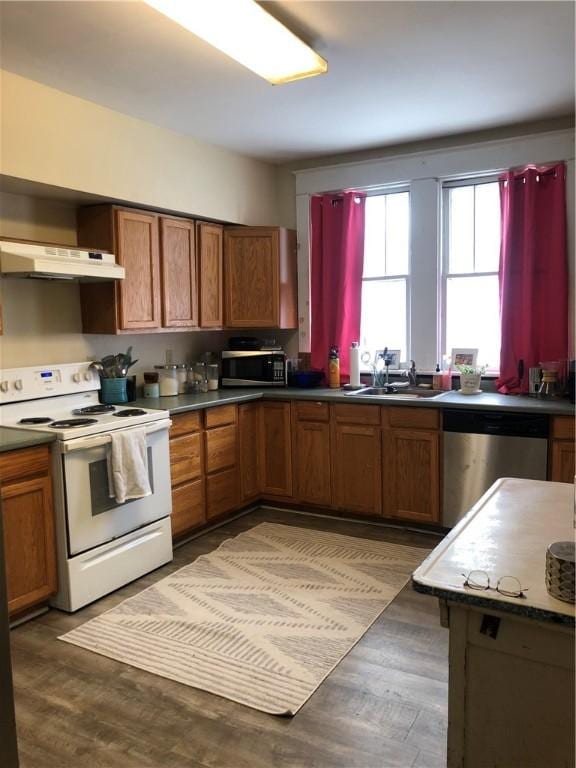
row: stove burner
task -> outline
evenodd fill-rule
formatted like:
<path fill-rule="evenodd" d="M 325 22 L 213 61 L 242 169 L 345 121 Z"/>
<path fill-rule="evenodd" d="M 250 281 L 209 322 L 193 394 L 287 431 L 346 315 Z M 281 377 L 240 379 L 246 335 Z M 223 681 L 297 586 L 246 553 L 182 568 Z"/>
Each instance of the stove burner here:
<path fill-rule="evenodd" d="M 52 422 L 52 419 L 47 417 L 31 417 L 22 419 L 17 423 L 24 425 L 46 424 Z"/>
<path fill-rule="evenodd" d="M 98 404 L 91 406 L 83 407 L 72 411 L 73 416 L 74 415 L 103 414 L 104 413 L 112 412 L 116 410 L 115 406 L 107 404 Z"/>
<path fill-rule="evenodd" d="M 76 418 L 72 419 L 67 419 L 53 422 L 49 425 L 53 428 L 64 428 L 81 427 L 86 426 L 97 423 L 97 419 L 89 419 Z"/>
<path fill-rule="evenodd" d="M 142 409 L 136 408 L 131 408 L 129 409 L 124 409 L 120 411 L 115 412 L 113 416 L 120 417 L 128 417 L 146 415 L 146 411 Z"/>

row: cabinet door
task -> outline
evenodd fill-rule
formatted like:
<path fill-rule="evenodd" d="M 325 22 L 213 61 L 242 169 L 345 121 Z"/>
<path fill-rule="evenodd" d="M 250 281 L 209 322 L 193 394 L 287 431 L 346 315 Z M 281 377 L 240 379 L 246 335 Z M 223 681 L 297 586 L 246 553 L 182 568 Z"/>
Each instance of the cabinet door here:
<path fill-rule="evenodd" d="M 238 475 L 236 467 L 206 477 L 206 499 L 207 518 L 210 519 L 217 517 L 233 510 L 238 506 Z"/>
<path fill-rule="evenodd" d="M 203 524 L 206 520 L 204 496 L 204 480 L 201 478 L 191 482 L 186 483 L 172 489 L 172 499 L 173 505 L 171 518 L 172 530 L 172 536 L 176 538 Z"/>
<path fill-rule="evenodd" d="M 396 429 L 383 432 L 384 504 L 384 514 L 388 517 L 393 517 L 430 523 L 440 523 L 439 442 L 439 432 Z"/>
<path fill-rule="evenodd" d="M 262 402 L 261 407 L 260 434 L 260 473 L 261 493 L 286 497 L 292 497 L 292 461 L 290 415 L 290 402 Z"/>
<path fill-rule="evenodd" d="M 1 490 L 9 612 L 13 614 L 40 603 L 56 592 L 57 584 L 51 480 L 47 475 L 24 480 L 4 483 Z"/>
<path fill-rule="evenodd" d="M 223 229 L 221 225 L 199 222 L 197 226 L 197 240 L 199 275 L 199 319 L 200 327 L 207 328 L 222 327 L 224 323 L 223 310 Z"/>
<path fill-rule="evenodd" d="M 279 308 L 279 231 L 274 229 L 260 230 L 252 230 L 247 227 L 245 231 L 234 229 L 225 231 L 225 314 L 227 327 L 237 328 L 278 327 L 280 323 Z"/>
<path fill-rule="evenodd" d="M 381 449 L 380 428 L 376 426 L 338 423 L 333 421 L 333 438 L 332 443 L 333 457 L 332 466 L 334 503 L 337 508 L 373 516 L 381 515 L 382 505 L 381 465 Z"/>
<path fill-rule="evenodd" d="M 295 490 L 298 500 L 306 503 L 330 506 L 332 502 L 331 491 L 330 442 L 330 426 L 328 422 L 312 421 L 295 421 L 294 428 L 294 454 L 295 476 Z"/>
<path fill-rule="evenodd" d="M 181 219 L 160 218 L 160 241 L 162 276 L 162 327 L 196 327 L 198 323 L 198 293 L 194 222 Z"/>
<path fill-rule="evenodd" d="M 567 441 L 553 440 L 551 444 L 551 460 L 550 481 L 573 483 L 575 476 L 575 446 L 573 441 Z"/>
<path fill-rule="evenodd" d="M 126 270 L 125 279 L 119 282 L 119 327 L 123 330 L 160 327 L 160 269 L 158 239 L 158 217 L 152 214 L 118 209 L 115 213 L 117 260 Z"/>
<path fill-rule="evenodd" d="M 236 435 L 236 424 L 205 430 L 206 450 L 206 473 L 212 473 L 236 465 L 237 440 Z"/>
<path fill-rule="evenodd" d="M 239 422 L 239 451 L 240 473 L 240 484 L 241 498 L 243 502 L 260 496 L 258 443 L 260 403 L 251 403 L 241 405 L 238 410 Z"/>

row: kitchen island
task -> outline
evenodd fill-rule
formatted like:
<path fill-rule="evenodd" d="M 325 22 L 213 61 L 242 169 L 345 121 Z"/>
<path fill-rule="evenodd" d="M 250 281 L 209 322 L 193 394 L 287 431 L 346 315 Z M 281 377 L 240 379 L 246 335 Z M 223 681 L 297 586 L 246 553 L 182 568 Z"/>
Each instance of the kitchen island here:
<path fill-rule="evenodd" d="M 413 574 L 414 590 L 439 598 L 442 621 L 450 630 L 448 768 L 563 768 L 574 765 L 574 605 L 554 598 L 547 592 L 545 582 L 546 548 L 555 541 L 572 541 L 574 537 L 574 487 L 568 484 L 505 478 L 497 481 Z M 508 597 L 492 589 L 481 591 L 464 586 L 465 576 L 475 569 L 488 573 L 493 588 L 501 576 L 515 576 L 525 592 L 525 597 Z"/>

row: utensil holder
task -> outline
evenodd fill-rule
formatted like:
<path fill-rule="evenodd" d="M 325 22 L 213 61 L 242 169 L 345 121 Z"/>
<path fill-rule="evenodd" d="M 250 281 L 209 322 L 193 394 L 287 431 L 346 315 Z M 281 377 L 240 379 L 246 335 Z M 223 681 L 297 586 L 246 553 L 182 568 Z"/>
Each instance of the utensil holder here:
<path fill-rule="evenodd" d="M 127 378 L 101 378 L 101 402 L 107 404 L 120 404 L 128 402 L 127 389 Z"/>

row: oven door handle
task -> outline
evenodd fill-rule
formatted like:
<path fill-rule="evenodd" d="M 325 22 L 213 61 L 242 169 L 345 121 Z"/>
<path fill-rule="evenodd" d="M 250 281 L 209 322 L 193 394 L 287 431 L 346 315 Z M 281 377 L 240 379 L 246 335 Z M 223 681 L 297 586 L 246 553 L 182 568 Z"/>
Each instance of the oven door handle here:
<path fill-rule="evenodd" d="M 85 450 L 110 444 L 111 440 L 110 434 L 104 434 L 102 435 L 96 435 L 84 438 L 80 438 L 67 442 L 60 443 L 60 453 L 65 454 L 77 451 Z M 163 419 L 146 426 L 146 436 L 169 428 L 172 423 L 170 419 Z M 120 431 L 129 431 L 138 427 L 127 428 Z"/>

